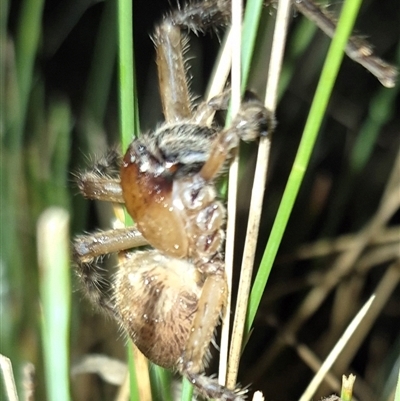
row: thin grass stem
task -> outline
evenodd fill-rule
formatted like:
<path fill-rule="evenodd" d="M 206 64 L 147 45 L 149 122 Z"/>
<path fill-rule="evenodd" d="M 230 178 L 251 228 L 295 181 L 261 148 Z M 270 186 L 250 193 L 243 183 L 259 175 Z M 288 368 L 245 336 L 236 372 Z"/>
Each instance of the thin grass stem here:
<path fill-rule="evenodd" d="M 320 369 L 311 381 L 306 389 L 298 401 L 309 401 L 314 396 L 315 392 L 326 374 L 332 366 L 334 362 L 352 335 L 368 312 L 375 298 L 373 294 L 357 314 L 347 328 L 322 365 Z"/>
<path fill-rule="evenodd" d="M 395 392 L 394 401 L 400 401 L 400 368 L 399 371 L 397 381 L 396 388 Z"/>
<path fill-rule="evenodd" d="M 4 392 L 7 397 L 8 401 L 18 401 L 18 396 L 13 373 L 12 364 L 10 359 L 0 354 L 0 367 L 3 378 L 4 388 Z"/>
<path fill-rule="evenodd" d="M 219 372 L 219 382 L 224 386 L 226 381 L 228 362 L 228 344 L 230 315 L 234 252 L 234 246 L 236 219 L 236 205 L 238 184 L 239 166 L 238 151 L 230 165 L 229 171 L 228 188 L 227 218 L 226 233 L 225 258 L 225 268 L 227 279 L 229 293 L 226 308 L 227 312 L 223 322 L 223 327 L 221 335 L 221 342 Z M 231 101 L 230 116 L 234 116 L 239 111 L 241 100 L 241 46 L 232 46 L 231 88 Z M 231 29 L 232 35 L 232 44 L 237 43 L 241 43 L 242 33 L 242 15 L 243 11 L 242 0 L 232 0 L 232 25 Z"/>
<path fill-rule="evenodd" d="M 260 143 L 250 207 L 250 214 L 247 229 L 245 246 L 242 263 L 241 274 L 236 307 L 230 354 L 228 381 L 228 386 L 234 386 L 236 381 L 243 339 L 247 308 L 247 302 L 250 290 L 258 232 L 260 222 L 263 198 L 266 179 L 270 145 L 270 138 L 261 139 Z M 269 111 L 274 114 L 276 106 L 277 92 L 279 77 L 283 56 L 290 7 L 291 3 L 289 0 L 279 2 L 276 25 L 273 44 L 273 51 L 271 57 L 269 73 L 267 85 L 268 89 L 267 93 L 266 106 Z"/>

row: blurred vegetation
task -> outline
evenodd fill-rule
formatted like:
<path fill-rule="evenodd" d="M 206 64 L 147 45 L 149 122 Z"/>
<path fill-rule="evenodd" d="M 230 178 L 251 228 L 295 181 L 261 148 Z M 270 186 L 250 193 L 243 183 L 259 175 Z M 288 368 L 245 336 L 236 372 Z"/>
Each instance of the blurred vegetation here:
<path fill-rule="evenodd" d="M 239 381 L 264 392 L 266 399 L 286 400 L 298 398 L 313 376 L 313 370 L 307 364 L 311 355 L 323 361 L 353 317 L 373 292 L 378 295 L 375 307 L 334 366 L 330 383 L 322 385 L 314 399 L 341 391 L 333 385 L 342 374 L 355 373 L 357 377 L 354 396 L 365 401 L 392 400 L 400 361 L 400 264 L 400 155 L 400 108 L 399 85 L 388 90 L 360 66 L 346 58 L 343 62 L 313 155 L 243 356 Z M 68 298 L 44 304 L 46 295 L 41 291 L 46 273 L 38 263 L 36 226 L 40 215 L 51 206 L 60 206 L 71 215 L 71 235 L 110 226 L 112 206 L 83 201 L 73 181 L 73 172 L 86 166 L 91 158 L 119 142 L 116 2 L 29 0 L 5 1 L 0 4 L 0 110 L 1 154 L 0 277 L 1 327 L 0 352 L 12 360 L 20 394 L 22 390 L 22 370 L 28 361 L 35 366 L 34 387 L 36 400 L 49 400 L 50 372 L 45 370 L 46 347 L 43 311 L 52 306 L 59 311 Z M 302 16 L 294 12 L 288 39 L 277 114 L 278 127 L 273 139 L 271 158 L 256 265 L 260 261 L 294 158 L 330 40 Z M 138 102 L 142 131 L 154 127 L 162 118 L 158 94 L 154 51 L 149 35 L 155 22 L 171 7 L 165 0 L 137 1 L 133 2 L 134 39 Z M 70 327 L 64 330 L 71 338 L 60 338 L 59 346 L 69 353 L 71 367 L 88 354 L 99 354 L 125 361 L 125 340 L 113 323 L 95 313 L 78 291 L 79 286 L 71 273 L 72 285 Z M 400 3 L 389 0 L 364 0 L 356 25 L 356 33 L 368 36 L 378 55 L 395 64 L 400 65 Z M 218 37 L 191 38 L 190 60 L 193 91 L 197 97 L 204 93 L 219 46 Z M 263 96 L 274 6 L 264 9 L 257 39 L 257 46 L 250 73 L 249 87 Z M 111 400 L 119 389 L 93 374 L 71 375 L 69 392 L 74 400 Z M 239 267 L 248 206 L 254 146 L 245 146 L 242 151 L 247 153 L 240 186 L 237 252 Z M 59 295 L 70 283 L 61 274 L 53 289 Z M 65 267 L 65 255 L 53 261 Z M 216 372 L 216 356 L 209 371 Z M 153 381 L 161 380 L 152 369 Z M 329 7 L 335 13 L 336 4 Z"/>

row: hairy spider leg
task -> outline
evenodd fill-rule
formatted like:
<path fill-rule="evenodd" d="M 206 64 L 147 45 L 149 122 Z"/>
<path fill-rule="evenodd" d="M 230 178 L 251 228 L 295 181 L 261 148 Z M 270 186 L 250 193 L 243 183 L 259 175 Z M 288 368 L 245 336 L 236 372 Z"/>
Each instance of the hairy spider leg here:
<path fill-rule="evenodd" d="M 218 28 L 223 26 L 227 26 L 230 22 L 230 12 L 231 2 L 228 0 L 215 0 L 215 1 L 191 2 L 181 8 L 177 9 L 166 15 L 160 24 L 156 26 L 153 36 L 153 41 L 155 45 L 157 56 L 157 61 L 161 100 L 166 123 L 183 122 L 181 121 L 191 119 L 193 106 L 186 74 L 184 55 L 187 43 L 187 36 L 182 37 L 181 28 L 186 28 L 196 33 Z"/>

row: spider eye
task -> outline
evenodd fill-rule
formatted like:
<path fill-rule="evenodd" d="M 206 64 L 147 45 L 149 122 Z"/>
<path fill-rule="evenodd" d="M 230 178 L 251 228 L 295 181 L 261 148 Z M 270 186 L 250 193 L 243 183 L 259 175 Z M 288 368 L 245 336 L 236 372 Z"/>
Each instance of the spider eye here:
<path fill-rule="evenodd" d="M 138 154 L 142 155 L 146 153 L 147 151 L 147 150 L 145 146 L 146 145 L 140 144 L 139 144 L 137 148 L 137 150 Z"/>

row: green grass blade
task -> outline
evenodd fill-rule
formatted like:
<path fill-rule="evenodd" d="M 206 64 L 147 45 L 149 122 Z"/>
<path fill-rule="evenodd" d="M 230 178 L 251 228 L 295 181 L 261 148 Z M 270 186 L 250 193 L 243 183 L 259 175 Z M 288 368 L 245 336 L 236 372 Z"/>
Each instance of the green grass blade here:
<path fill-rule="evenodd" d="M 87 85 L 85 97 L 85 111 L 89 113 L 89 117 L 93 119 L 96 123 L 101 124 L 105 114 L 106 106 L 109 96 L 109 91 L 111 84 L 115 63 L 115 57 L 117 48 L 116 37 L 116 26 L 117 20 L 116 16 L 117 8 L 116 0 L 110 0 L 105 2 L 105 6 L 100 23 L 96 40 L 93 59 L 91 63 L 91 69 Z"/>
<path fill-rule="evenodd" d="M 133 133 L 139 130 L 139 126 L 137 107 L 137 103 L 134 96 L 135 92 L 135 84 L 134 80 L 135 74 L 133 49 L 132 2 L 129 0 L 117 0 L 118 31 L 118 37 L 119 55 L 118 59 L 119 71 L 119 88 L 120 134 L 122 149 L 126 149 L 131 141 Z M 131 349 L 128 354 L 130 373 L 130 400 L 138 400 L 140 396 L 138 385 L 138 380 L 141 378 L 136 377 L 136 370 L 134 364 L 133 353 Z M 133 224 L 129 216 L 126 212 L 126 224 Z"/>
<path fill-rule="evenodd" d="M 69 261 L 70 257 L 69 242 L 69 214 L 62 208 L 50 208 L 43 213 L 38 222 L 38 257 L 40 273 L 40 289 L 42 305 L 42 335 L 45 365 L 47 396 L 49 401 L 67 401 L 71 399 L 69 391 L 69 335 L 70 313 L 70 298 L 71 294 Z"/>
<path fill-rule="evenodd" d="M 250 297 L 245 331 L 249 332 L 254 319 L 284 232 L 310 158 L 318 133 L 344 54 L 343 50 L 351 32 L 362 0 L 347 0 L 343 6 L 336 33 L 331 43 L 324 66 L 299 147 L 279 208 L 256 278 Z"/>
<path fill-rule="evenodd" d="M 120 118 L 120 132 L 123 150 L 127 148 L 132 138 L 133 133 L 137 131 L 139 127 L 134 96 L 135 91 L 134 72 L 135 72 L 133 58 L 133 38 L 132 15 L 132 2 L 128 0 L 118 0 L 118 33 L 119 55 L 119 96 Z"/>
<path fill-rule="evenodd" d="M 152 390 L 153 400 L 158 401 L 174 401 L 171 390 L 171 385 L 172 373 L 168 370 L 161 367 L 157 365 L 152 365 L 150 368 L 150 378 Z"/>
<path fill-rule="evenodd" d="M 256 41 L 259 22 L 262 10 L 264 4 L 262 0 L 249 0 L 246 5 L 246 8 L 244 13 L 242 35 L 242 92 L 246 89 L 247 85 L 248 77 L 250 70 L 251 63 Z"/>
<path fill-rule="evenodd" d="M 15 48 L 16 54 L 16 66 L 19 91 L 19 117 L 14 121 L 15 125 L 13 135 L 8 136 L 11 143 L 13 149 L 22 139 L 22 135 L 23 125 L 26 120 L 26 115 L 33 74 L 34 64 L 36 58 L 41 30 L 42 15 L 44 3 L 44 0 L 27 0 L 22 3 Z"/>
<path fill-rule="evenodd" d="M 192 400 L 193 392 L 194 389 L 192 384 L 185 378 L 182 381 L 182 390 L 181 401 L 188 401 Z"/>
<path fill-rule="evenodd" d="M 317 27 L 312 22 L 305 18 L 303 18 L 296 28 L 292 36 L 293 37 L 285 51 L 285 59 L 282 67 L 278 91 L 278 99 L 281 99 L 287 88 L 296 70 L 300 56 L 306 51 L 317 31 Z M 323 65 L 317 62 L 320 60 L 316 60 L 319 68 Z"/>
<path fill-rule="evenodd" d="M 134 399 L 140 399 L 139 395 L 138 378 L 136 374 L 134 359 L 133 345 L 132 342 L 128 342 L 127 349 L 128 347 L 128 364 L 130 376 L 129 378 L 130 380 L 130 390 L 131 400 L 133 400 L 135 396 L 136 398 Z"/>
<path fill-rule="evenodd" d="M 368 117 L 363 124 L 360 130 L 350 158 L 350 169 L 353 174 L 357 174 L 361 172 L 370 158 L 380 132 L 385 123 L 390 120 L 397 111 L 395 107 L 395 101 L 400 89 L 399 81 L 394 88 L 389 89 L 384 87 L 380 87 L 370 104 Z M 398 50 L 397 61 L 400 65 L 400 47 Z"/>

